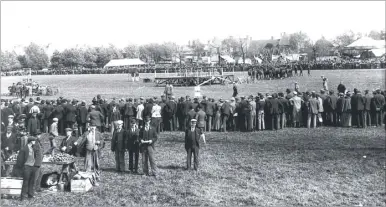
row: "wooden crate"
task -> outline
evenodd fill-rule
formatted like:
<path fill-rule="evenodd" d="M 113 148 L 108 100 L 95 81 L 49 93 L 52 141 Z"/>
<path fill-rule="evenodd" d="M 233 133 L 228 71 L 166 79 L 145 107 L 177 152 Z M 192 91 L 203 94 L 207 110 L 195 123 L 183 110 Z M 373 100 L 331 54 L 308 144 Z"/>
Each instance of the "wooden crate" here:
<path fill-rule="evenodd" d="M 84 179 L 76 180 L 71 180 L 71 192 L 78 192 L 76 193 L 83 192 L 87 192 L 91 190 L 92 188 L 91 180 L 88 178 Z"/>
<path fill-rule="evenodd" d="M 1 190 L 1 195 L 6 196 L 20 196 L 22 187 L 23 179 L 21 178 L 3 177 L 5 178 L 1 178 L 1 184 L 0 182 Z"/>

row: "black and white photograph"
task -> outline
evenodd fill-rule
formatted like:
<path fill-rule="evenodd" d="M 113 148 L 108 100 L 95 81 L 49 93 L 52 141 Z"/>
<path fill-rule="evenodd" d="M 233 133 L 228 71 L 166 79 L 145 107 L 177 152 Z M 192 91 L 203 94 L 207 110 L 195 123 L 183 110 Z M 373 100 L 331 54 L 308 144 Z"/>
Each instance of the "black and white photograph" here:
<path fill-rule="evenodd" d="M 385 37 L 386 1 L 1 1 L 1 159 L 0 206 L 43 206 L 47 207 L 88 206 L 348 206 L 353 207 L 386 206 L 386 42 Z"/>

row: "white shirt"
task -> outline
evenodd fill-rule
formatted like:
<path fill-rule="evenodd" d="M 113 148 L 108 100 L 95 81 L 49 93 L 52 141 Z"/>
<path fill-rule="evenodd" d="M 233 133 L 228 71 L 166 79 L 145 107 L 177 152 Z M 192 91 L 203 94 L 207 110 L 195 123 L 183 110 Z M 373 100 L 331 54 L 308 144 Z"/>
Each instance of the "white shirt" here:
<path fill-rule="evenodd" d="M 151 114 L 152 112 L 152 117 L 161 118 L 161 106 L 157 105 L 155 105 L 152 107 L 152 111 Z"/>
<path fill-rule="evenodd" d="M 143 104 L 141 104 L 137 106 L 137 114 L 136 118 L 140 120 L 142 120 L 142 117 L 144 108 Z"/>

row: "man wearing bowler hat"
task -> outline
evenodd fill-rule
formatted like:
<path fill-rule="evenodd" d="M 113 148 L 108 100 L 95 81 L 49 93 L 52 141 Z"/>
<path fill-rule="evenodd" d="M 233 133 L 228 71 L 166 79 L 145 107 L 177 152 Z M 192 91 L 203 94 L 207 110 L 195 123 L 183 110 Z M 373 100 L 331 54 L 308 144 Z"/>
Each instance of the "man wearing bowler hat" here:
<path fill-rule="evenodd" d="M 136 121 L 133 117 L 130 121 L 130 126 L 128 130 L 126 131 L 127 141 L 127 147 L 126 147 L 129 153 L 129 171 L 133 173 L 138 173 L 138 169 L 139 149 L 139 142 L 140 144 L 139 133 L 140 131 L 136 123 Z M 134 167 L 133 164 L 133 160 L 134 162 Z"/>
<path fill-rule="evenodd" d="M 197 128 L 196 127 L 197 120 L 196 119 L 192 119 L 191 118 L 190 123 L 191 121 L 190 128 L 185 131 L 185 148 L 187 152 L 187 170 L 191 170 L 191 161 L 192 153 L 194 156 L 194 170 L 198 171 L 197 170 L 199 165 L 199 143 L 201 137 L 206 144 L 205 137 L 202 130 Z"/>
<path fill-rule="evenodd" d="M 140 150 L 142 154 L 143 173 L 149 176 L 149 175 L 153 176 L 157 176 L 157 167 L 155 161 L 154 154 L 155 150 L 154 149 L 154 145 L 157 140 L 157 134 L 156 129 L 151 126 L 151 117 L 149 116 L 145 116 L 145 123 L 139 134 L 140 140 L 141 145 Z M 152 174 L 149 174 L 148 165 L 149 160 L 151 166 Z"/>

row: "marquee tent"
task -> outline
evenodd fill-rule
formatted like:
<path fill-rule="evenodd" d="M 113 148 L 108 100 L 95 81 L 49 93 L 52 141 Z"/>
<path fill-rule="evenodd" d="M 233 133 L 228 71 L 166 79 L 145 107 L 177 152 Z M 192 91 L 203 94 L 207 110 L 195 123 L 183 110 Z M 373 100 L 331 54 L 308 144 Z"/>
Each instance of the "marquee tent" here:
<path fill-rule="evenodd" d="M 114 59 L 109 61 L 104 67 L 104 68 L 111 67 L 131 66 L 135 66 L 146 65 L 146 63 L 137 58 L 138 59 Z"/>
<path fill-rule="evenodd" d="M 362 50 L 367 50 L 376 49 L 380 47 L 380 43 L 378 41 L 368 37 L 362 37 L 346 47 L 346 48 Z"/>

